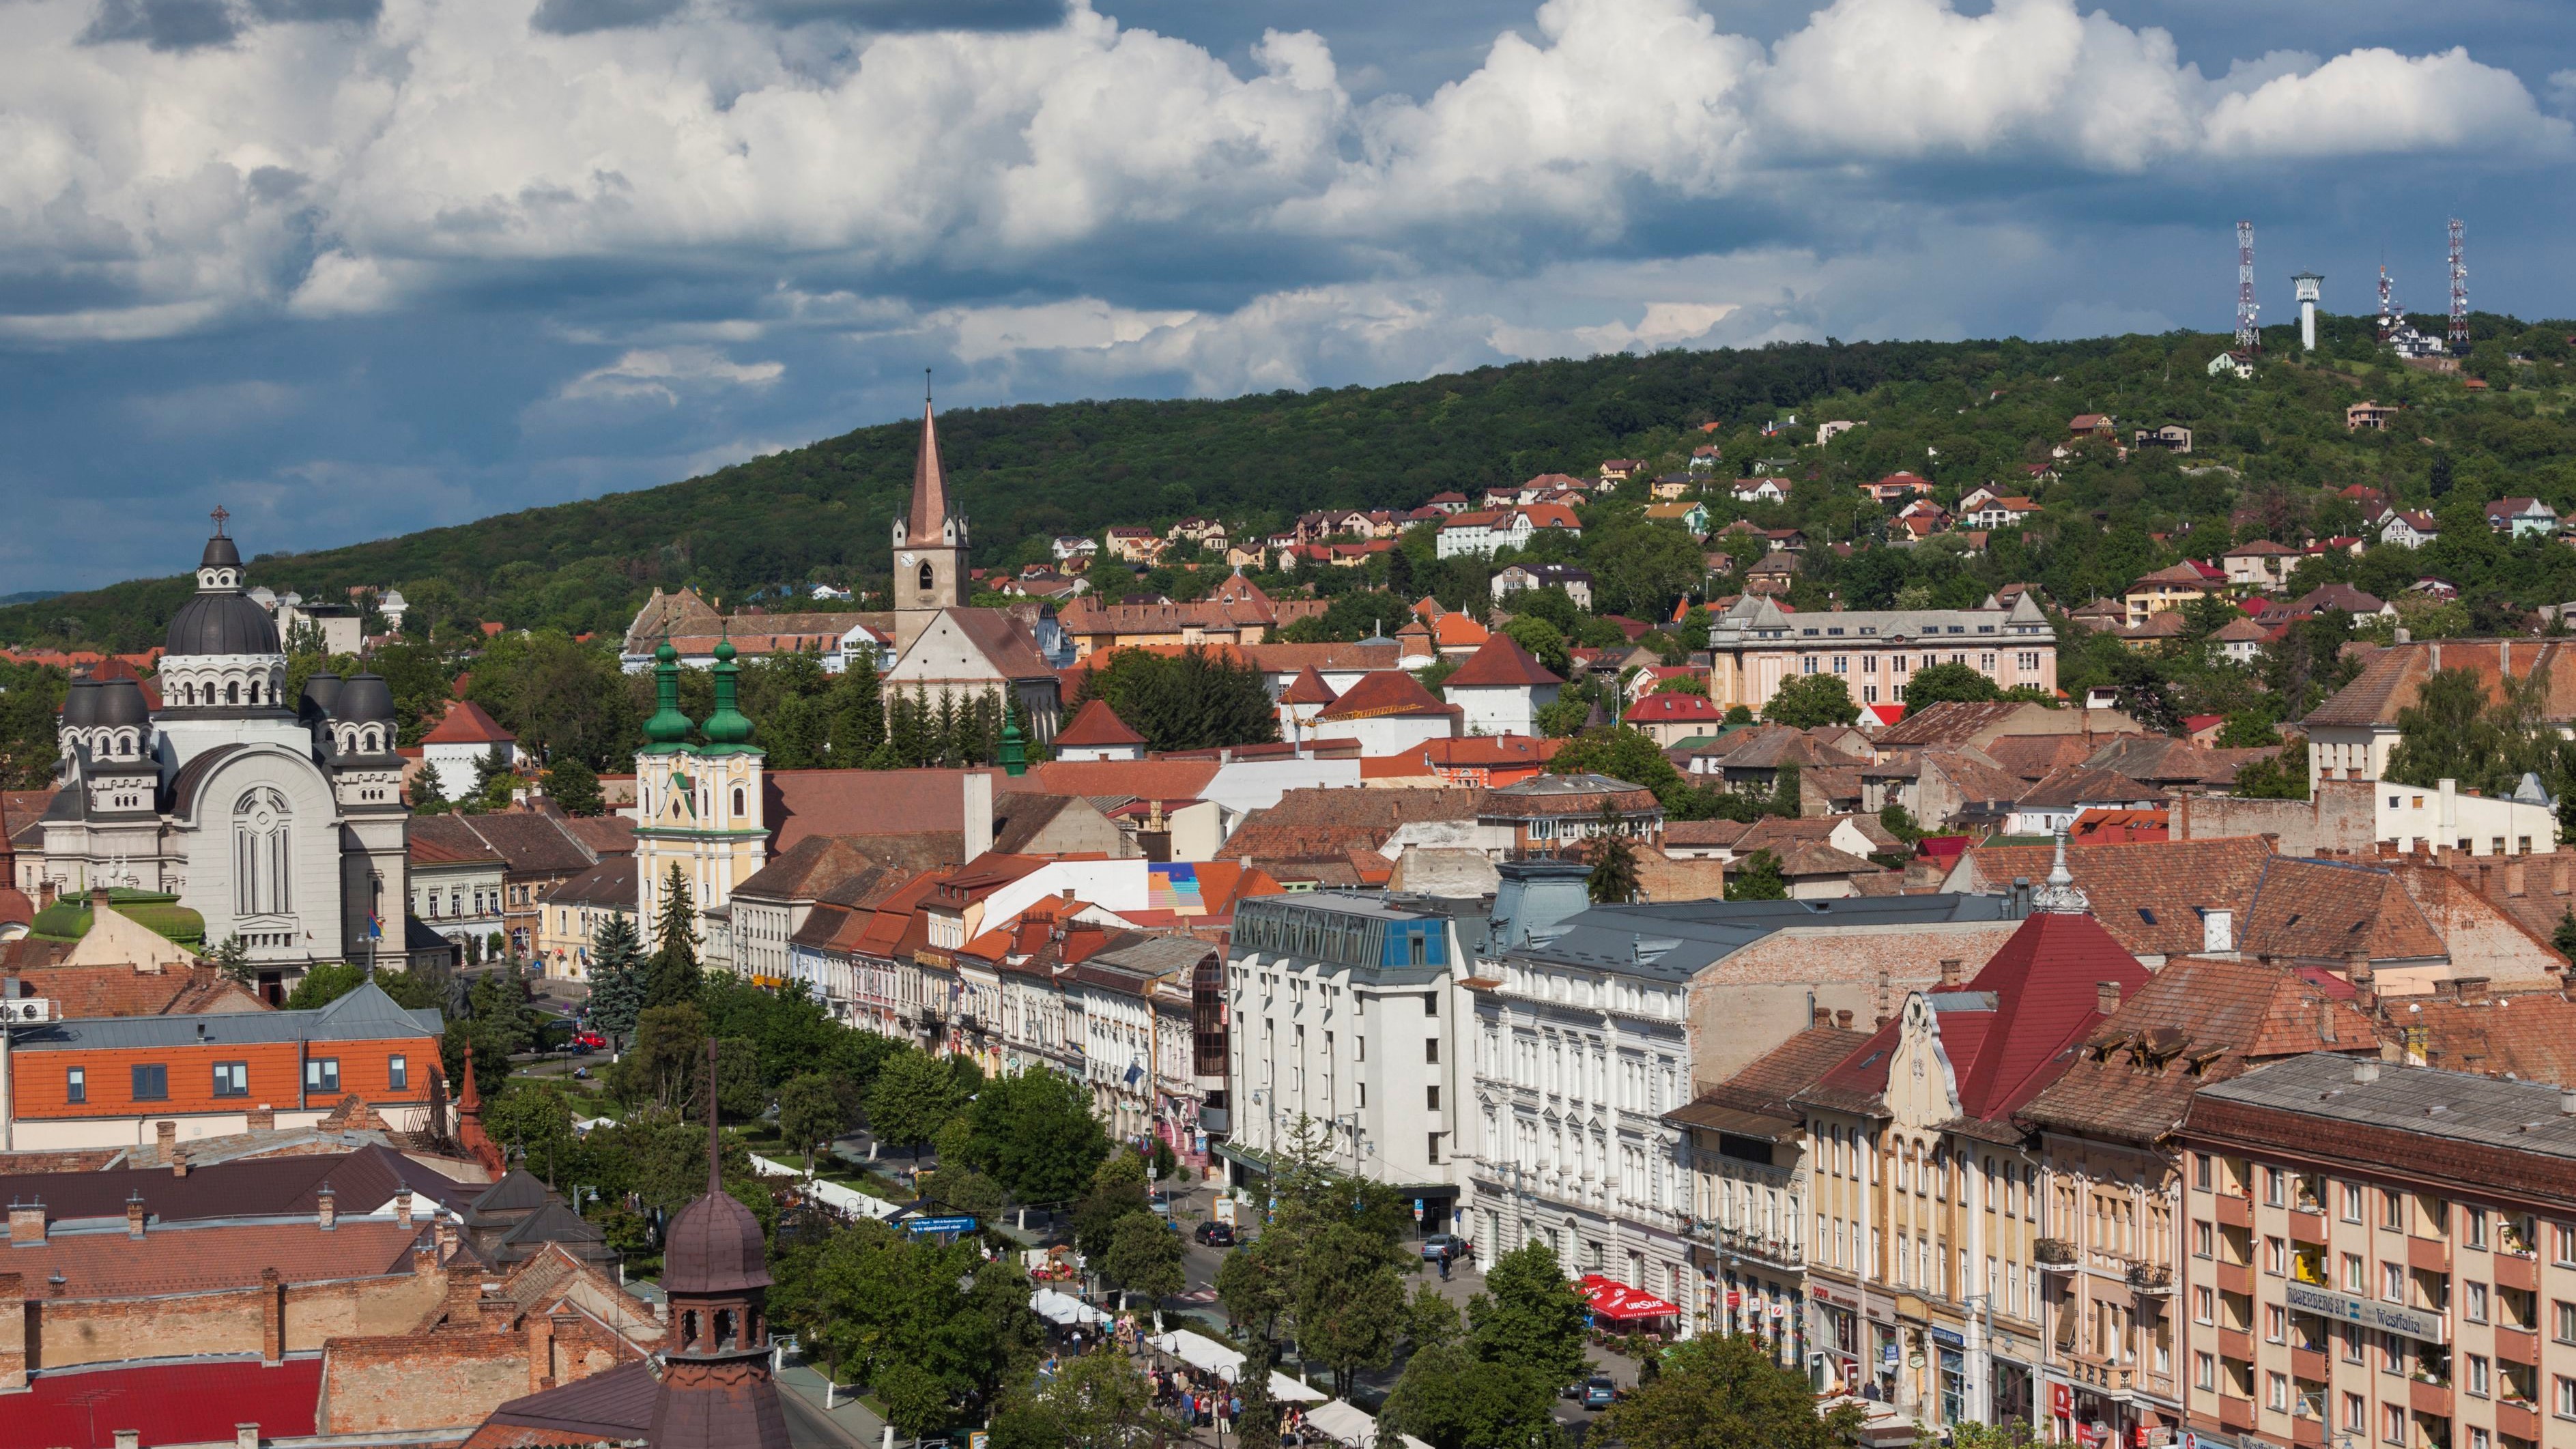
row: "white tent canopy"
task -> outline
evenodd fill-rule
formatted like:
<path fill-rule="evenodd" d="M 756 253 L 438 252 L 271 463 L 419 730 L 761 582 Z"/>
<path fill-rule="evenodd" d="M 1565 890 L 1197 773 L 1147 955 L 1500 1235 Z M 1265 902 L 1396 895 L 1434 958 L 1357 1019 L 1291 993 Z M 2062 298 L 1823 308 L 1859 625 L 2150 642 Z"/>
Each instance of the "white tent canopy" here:
<path fill-rule="evenodd" d="M 1147 1338 L 1149 1345 L 1199 1370 L 1210 1373 L 1227 1383 L 1237 1382 L 1245 1355 L 1203 1335 L 1183 1329 Z M 1281 1403 L 1310 1403 L 1324 1400 L 1325 1395 L 1295 1379 L 1273 1370 L 1270 1381 L 1272 1398 Z"/>
<path fill-rule="evenodd" d="M 1369 1415 L 1344 1401 L 1336 1399 L 1321 1403 L 1306 1412 L 1305 1424 L 1351 1449 L 1377 1449 L 1379 1438 L 1377 1421 Z M 1398 1435 L 1405 1449 L 1431 1449 L 1425 1442 L 1408 1435 Z"/>
<path fill-rule="evenodd" d="M 1071 1296 L 1049 1289 L 1041 1288 L 1033 1291 L 1030 1302 L 1033 1310 L 1058 1325 L 1099 1324 L 1110 1322 L 1110 1315 Z"/>

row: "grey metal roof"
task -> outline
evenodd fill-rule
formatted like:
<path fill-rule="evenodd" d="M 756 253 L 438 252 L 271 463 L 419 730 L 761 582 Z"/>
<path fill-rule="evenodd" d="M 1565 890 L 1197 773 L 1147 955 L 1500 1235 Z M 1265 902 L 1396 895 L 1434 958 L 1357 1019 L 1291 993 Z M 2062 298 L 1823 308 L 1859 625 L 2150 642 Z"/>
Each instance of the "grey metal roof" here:
<path fill-rule="evenodd" d="M 151 1049 L 227 1043 L 260 1043 L 378 1040 L 393 1037 L 439 1037 L 445 1031 L 442 1015 L 434 1008 L 404 1009 L 370 981 L 318 1010 L 249 1012 L 117 1018 L 86 1018 L 15 1030 L 10 1042 L 14 1050 Z"/>
<path fill-rule="evenodd" d="M 2353 1124 L 2565 1159 L 2576 1159 L 2576 1113 L 2561 1111 L 2562 1090 L 2554 1085 L 2313 1053 L 2258 1067 L 2244 1075 L 2201 1089 L 2201 1098 L 2293 1113 L 2339 1124 Z M 2356 1081 L 2356 1070 L 2376 1072 L 2376 1081 Z"/>
<path fill-rule="evenodd" d="M 1554 938 L 1506 952 L 1513 958 L 1591 969 L 1611 969 L 1659 981 L 1678 982 L 1780 930 L 1795 928 L 1901 928 L 1960 923 L 1988 923 L 2012 919 L 2010 899 L 2004 896 L 1947 893 L 1909 896 L 1748 902 L 1696 901 L 1659 904 L 1594 906 L 1569 918 Z"/>
<path fill-rule="evenodd" d="M 1085 960 L 1085 965 L 1110 966 L 1154 977 L 1193 970 L 1204 959 L 1222 952 L 1217 945 L 1191 937 L 1150 936 L 1135 942 L 1100 951 Z"/>

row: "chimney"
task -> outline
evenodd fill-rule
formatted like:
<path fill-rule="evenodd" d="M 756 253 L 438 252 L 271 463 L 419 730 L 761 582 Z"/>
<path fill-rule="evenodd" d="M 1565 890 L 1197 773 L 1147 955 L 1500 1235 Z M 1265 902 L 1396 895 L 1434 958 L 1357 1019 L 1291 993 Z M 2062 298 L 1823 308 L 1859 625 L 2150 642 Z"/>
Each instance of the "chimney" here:
<path fill-rule="evenodd" d="M 1821 1005 L 1811 1007 L 1811 1028 L 1826 1028 L 1832 1025 L 1832 1009 Z"/>
<path fill-rule="evenodd" d="M 2355 990 L 2357 1002 L 2365 1012 L 2370 1010 L 2376 1000 L 2374 968 L 2366 952 L 2354 951 L 2347 955 L 2345 973 L 2347 980 Z"/>
<path fill-rule="evenodd" d="M 961 861 L 972 861 L 992 849 L 993 781 L 990 774 L 981 770 L 971 769 L 961 773 L 963 846 Z"/>
<path fill-rule="evenodd" d="M 1875 998 L 1875 1026 L 1884 1026 L 1892 1017 L 1892 968 L 1882 965 L 1879 970 Z"/>
<path fill-rule="evenodd" d="M 323 1231 L 334 1231 L 336 1222 L 336 1193 L 326 1182 L 317 1192 L 317 1217 L 319 1228 Z"/>
<path fill-rule="evenodd" d="M 2119 1007 L 2121 998 L 2121 986 L 2117 981 L 2097 981 L 2097 1011 L 2106 1017 L 2115 1014 Z"/>
<path fill-rule="evenodd" d="M 283 1362 L 283 1288 L 278 1270 L 272 1266 L 261 1269 L 262 1360 L 266 1365 L 275 1366 Z"/>
<path fill-rule="evenodd" d="M 2455 978 L 2437 978 L 2431 984 L 2433 997 L 2438 1001 L 2455 1001 L 2459 999 L 2459 981 Z"/>
<path fill-rule="evenodd" d="M 2509 857 L 2504 868 L 2504 882 L 2506 895 L 2509 899 L 2522 898 L 2526 893 L 2526 861 L 2520 856 Z"/>
<path fill-rule="evenodd" d="M 2377 1082 L 2380 1075 L 2380 1065 L 2376 1060 L 2366 1059 L 2357 1059 L 2353 1065 L 2352 1080 L 2357 1084 L 2368 1084 Z"/>
<path fill-rule="evenodd" d="M 55 903 L 58 893 L 58 883 L 49 878 L 39 882 L 39 907 L 48 907 Z"/>
<path fill-rule="evenodd" d="M 87 894 L 89 905 L 95 921 L 98 913 L 108 910 L 109 889 L 101 884 L 90 888 Z"/>
<path fill-rule="evenodd" d="M 1962 962 L 1960 958 L 1944 958 L 1939 961 L 1939 971 L 1938 982 L 1941 990 L 1954 990 L 1960 985 Z"/>
<path fill-rule="evenodd" d="M 1835 1023 L 1838 1028 L 1845 1030 L 1852 1030 L 1853 1012 L 1848 1009 L 1838 1009 L 1835 1013 Z"/>
<path fill-rule="evenodd" d="M 147 1212 L 145 1203 L 138 1191 L 129 1197 L 126 1204 L 126 1219 L 128 1236 L 132 1239 L 142 1239 L 146 1233 Z"/>
<path fill-rule="evenodd" d="M 2488 1000 L 2490 979 L 2483 976 L 2458 977 L 2454 983 L 2457 999 L 2464 1004 L 2483 1004 Z"/>
<path fill-rule="evenodd" d="M 2562 1115 L 2569 1116 L 2576 1116 L 2576 1089 L 2561 1090 L 2559 1104 L 2559 1109 Z"/>
<path fill-rule="evenodd" d="M 2235 952 L 2232 927 L 2232 909 L 2212 908 L 2203 911 L 2203 953 L 2213 955 L 2229 955 Z"/>
<path fill-rule="evenodd" d="M 412 1268 L 416 1278 L 424 1279 L 437 1276 L 438 1272 L 438 1263 L 437 1254 L 434 1248 L 423 1246 L 416 1246 L 412 1251 Z"/>
<path fill-rule="evenodd" d="M 255 1132 L 266 1132 L 274 1129 L 274 1110 L 271 1104 L 263 1103 L 247 1112 L 246 1129 Z"/>
<path fill-rule="evenodd" d="M 236 1424 L 234 1449 L 260 1449 L 260 1426 L 256 1423 Z"/>
<path fill-rule="evenodd" d="M 397 1224 L 406 1229 L 414 1227 L 413 1200 L 410 1190 L 406 1189 L 397 1193 L 394 1201 Z"/>
<path fill-rule="evenodd" d="M 2565 897 L 2569 893 L 2568 870 L 2568 855 L 2552 850 L 2550 857 L 2550 870 L 2551 892 L 2554 896 Z"/>
<path fill-rule="evenodd" d="M 47 1240 L 47 1224 L 46 1215 L 41 1199 L 28 1203 L 21 1203 L 13 1198 L 9 1206 L 9 1240 L 12 1247 L 43 1245 Z"/>
<path fill-rule="evenodd" d="M 177 1140 L 178 1124 L 172 1120 L 159 1120 L 154 1123 L 157 1142 L 157 1163 L 164 1165 L 175 1163 L 178 1159 Z"/>
<path fill-rule="evenodd" d="M 140 1441 L 139 1431 L 132 1429 L 118 1429 L 113 1431 L 114 1449 L 139 1449 Z"/>

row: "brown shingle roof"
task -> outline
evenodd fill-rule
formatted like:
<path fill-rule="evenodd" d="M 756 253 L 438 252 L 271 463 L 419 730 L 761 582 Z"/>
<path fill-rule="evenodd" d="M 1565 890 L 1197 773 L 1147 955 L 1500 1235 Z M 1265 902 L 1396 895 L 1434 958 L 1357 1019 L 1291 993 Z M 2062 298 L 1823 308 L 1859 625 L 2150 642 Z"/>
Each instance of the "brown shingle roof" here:
<path fill-rule="evenodd" d="M 6 1251 L 11 1271 L 22 1274 L 24 1296 L 34 1302 L 50 1295 L 55 1274 L 65 1278 L 60 1294 L 70 1298 L 159 1296 L 258 1286 L 263 1269 L 273 1268 L 287 1284 L 411 1272 L 410 1252 L 421 1231 L 392 1221 L 342 1220 L 329 1232 L 314 1222 L 232 1225 L 176 1225 L 151 1231 L 139 1242 L 122 1232 L 53 1235 L 42 1244 L 12 1245 Z"/>
<path fill-rule="evenodd" d="M 1384 717 L 1450 715 L 1456 709 L 1433 697 L 1412 675 L 1400 670 L 1378 670 L 1362 675 L 1336 701 L 1319 712 L 1318 720 L 1330 722 Z"/>
<path fill-rule="evenodd" d="M 2070 873 L 2089 898 L 2095 918 L 2133 955 L 2175 957 L 2199 952 L 2205 945 L 2203 918 L 2197 908 L 2228 909 L 2241 921 L 2263 867 L 2272 857 L 2271 847 L 2259 836 L 2212 839 L 2071 846 L 2067 853 Z M 1981 889 L 2002 890 L 2018 877 L 2037 882 L 2049 875 L 2053 847 L 1984 845 L 1969 851 L 1963 863 Z"/>
<path fill-rule="evenodd" d="M 1107 747 L 1118 746 L 1139 746 L 1146 743 L 1145 738 L 1126 724 L 1105 699 L 1095 697 L 1085 702 L 1069 724 L 1058 732 L 1053 742 L 1056 747 L 1073 746 Z"/>
<path fill-rule="evenodd" d="M 2199 1087 L 2240 1074 L 2250 1063 L 2312 1051 L 2378 1052 L 2372 1022 L 2348 1002 L 2338 1000 L 2286 967 L 2191 956 L 2170 962 L 2102 1024 L 2064 1075 L 2034 1098 L 2020 1115 L 2040 1126 L 2104 1135 L 2135 1143 L 2155 1144 L 2179 1125 Z"/>
<path fill-rule="evenodd" d="M 1725 1081 L 1703 1089 L 1695 1100 L 1665 1115 L 1665 1120 L 1681 1126 L 1741 1133 L 1773 1123 L 1794 1129 L 1800 1115 L 1788 1100 L 1852 1054 L 1868 1040 L 1867 1033 L 1838 1027 L 1811 1027 L 1796 1034 Z"/>
<path fill-rule="evenodd" d="M 2015 701 L 1980 702 L 1944 701 L 1910 711 L 1903 720 L 1877 734 L 1876 742 L 1881 749 L 1908 746 L 1935 747 L 1956 747 L 1967 743 L 1976 735 L 2013 717 L 2023 706 Z"/>
<path fill-rule="evenodd" d="M 2576 1004 L 2551 991 L 2509 994 L 2469 1001 L 2449 998 L 2409 998 L 2402 1014 L 2390 1024 L 2403 1029 L 2405 1045 L 2433 1067 L 2576 1086 Z"/>
<path fill-rule="evenodd" d="M 2343 861 L 2276 856 L 2266 861 L 2255 883 L 2255 892 L 2242 919 L 2240 951 L 2303 960 L 2340 962 L 2359 950 L 2375 961 L 2441 958 L 2448 954 L 2444 942 L 2390 870 Z"/>
<path fill-rule="evenodd" d="M 2059 770 L 2037 784 L 2014 803 L 2026 808 L 2069 808 L 2085 802 L 2152 802 L 2162 798 L 2161 792 L 2113 769 L 2073 767 Z"/>
<path fill-rule="evenodd" d="M 1564 681 L 1543 666 L 1516 639 L 1505 633 L 1495 632 L 1444 681 L 1444 687 L 1503 687 L 1561 685 Z"/>
<path fill-rule="evenodd" d="M 1468 821 L 1474 818 L 1484 792 L 1465 788 L 1351 789 L 1314 788 L 1286 790 L 1276 806 L 1252 812 L 1218 852 L 1219 859 L 1308 862 L 1342 858 L 1352 847 L 1375 851 L 1403 824 L 1431 821 Z"/>
<path fill-rule="evenodd" d="M 2400 710 L 2412 706 L 2424 681 L 2440 669 L 2466 669 L 2480 677 L 2490 702 L 2499 697 L 2498 682 L 2507 673 L 2520 680 L 2540 671 L 2549 677 L 2541 714 L 2552 723 L 2576 722 L 2576 651 L 2560 640 L 2446 640 L 2395 645 L 2379 650 L 2366 661 L 2359 676 L 2305 719 L 2308 725 L 2395 725 Z"/>

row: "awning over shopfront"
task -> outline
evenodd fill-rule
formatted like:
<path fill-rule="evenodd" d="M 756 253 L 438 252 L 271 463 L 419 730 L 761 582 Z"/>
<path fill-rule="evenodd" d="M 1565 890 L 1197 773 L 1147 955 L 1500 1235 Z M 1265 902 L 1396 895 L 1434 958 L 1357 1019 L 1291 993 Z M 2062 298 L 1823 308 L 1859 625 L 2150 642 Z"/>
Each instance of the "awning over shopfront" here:
<path fill-rule="evenodd" d="M 1376 1421 L 1368 1414 L 1337 1399 L 1318 1404 L 1306 1413 L 1306 1425 L 1349 1449 L 1377 1449 L 1379 1437 Z M 1425 1442 L 1407 1434 L 1399 1437 L 1406 1449 L 1431 1449 Z"/>
<path fill-rule="evenodd" d="M 1679 1317 L 1681 1310 L 1669 1301 L 1596 1274 L 1584 1276 L 1580 1287 L 1595 1318 L 1622 1323 Z"/>
<path fill-rule="evenodd" d="M 1150 1346 L 1227 1383 L 1236 1382 L 1246 1355 L 1210 1338 L 1182 1328 L 1146 1339 Z M 1272 1398 L 1278 1402 L 1314 1403 L 1322 1401 L 1328 1396 L 1297 1380 L 1274 1370 L 1270 1379 Z"/>
<path fill-rule="evenodd" d="M 1035 1312 L 1059 1325 L 1104 1324 L 1112 1320 L 1110 1315 L 1069 1295 L 1042 1288 L 1032 1292 L 1031 1307 Z"/>

